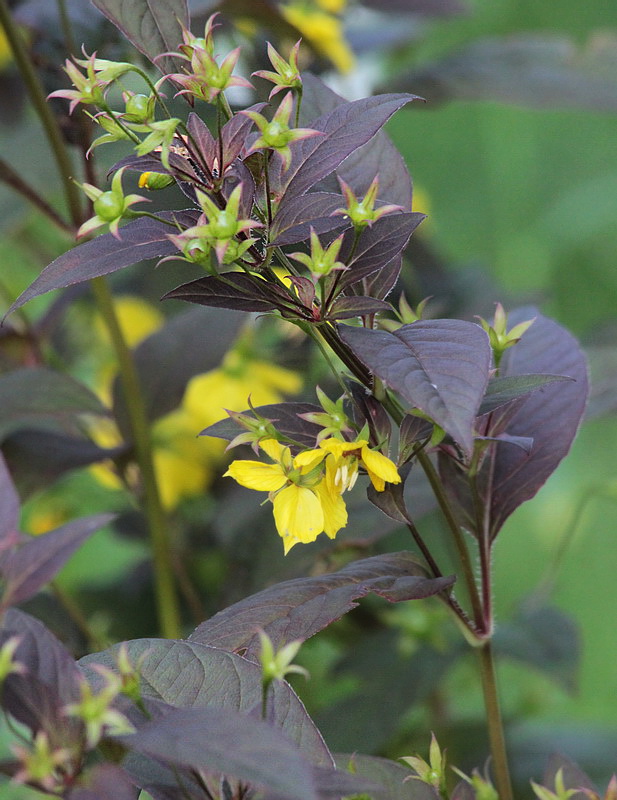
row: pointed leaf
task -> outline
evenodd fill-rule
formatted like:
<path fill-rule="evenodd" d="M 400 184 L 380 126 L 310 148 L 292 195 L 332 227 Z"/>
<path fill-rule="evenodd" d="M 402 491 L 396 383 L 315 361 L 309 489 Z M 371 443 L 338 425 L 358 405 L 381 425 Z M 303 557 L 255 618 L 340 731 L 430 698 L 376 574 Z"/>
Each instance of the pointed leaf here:
<path fill-rule="evenodd" d="M 432 579 L 427 577 L 423 569 L 409 553 L 403 552 L 364 559 L 352 563 L 335 573 L 316 577 L 295 579 L 274 585 L 223 610 L 201 624 L 189 637 L 189 641 L 206 643 L 230 651 L 246 650 L 249 657 L 255 657 L 260 646 L 258 631 L 263 630 L 271 639 L 275 649 L 290 641 L 304 641 L 342 616 L 357 605 L 356 600 L 371 592 L 375 593 L 393 602 L 422 598 L 438 594 L 453 583 L 454 578 Z"/>
<path fill-rule="evenodd" d="M 280 288 L 247 273 L 224 273 L 224 278 L 209 276 L 197 279 L 177 287 L 166 294 L 162 299 L 176 299 L 207 306 L 245 311 L 268 312 L 280 307 L 295 308 L 300 311 L 302 307 Z"/>
<path fill-rule="evenodd" d="M 363 196 L 375 175 L 379 174 L 379 187 L 378 198 L 386 202 L 400 205 L 406 210 L 412 210 L 412 187 L 411 176 L 403 158 L 385 132 L 381 129 L 376 135 L 345 159 L 335 172 L 350 186 L 357 196 Z M 321 79 L 309 73 L 303 73 L 303 100 L 301 110 L 301 125 L 311 127 L 312 120 L 334 110 L 337 106 L 344 105 L 347 101 L 328 87 Z M 323 181 L 323 187 L 338 192 L 338 184 L 332 175 Z"/>
<path fill-rule="evenodd" d="M 342 273 L 340 284 L 343 288 L 349 286 L 387 266 L 390 261 L 400 255 L 412 234 L 425 217 L 425 214 L 415 213 L 386 215 L 364 230 L 357 245 L 352 259 L 348 261 L 354 238 L 351 232 L 346 235 L 339 258 L 344 263 L 348 264 L 349 269 Z"/>
<path fill-rule="evenodd" d="M 339 327 L 339 335 L 361 361 L 388 386 L 399 393 L 410 409 L 417 408 L 426 414 L 448 433 L 459 444 L 466 454 L 470 456 L 473 446 L 473 427 L 476 415 L 487 384 L 491 353 L 487 335 L 478 325 L 461 320 L 443 320 L 419 321 L 403 326 L 393 333 L 343 326 Z"/>
<path fill-rule="evenodd" d="M 8 606 L 18 604 L 33 596 L 47 583 L 51 580 L 80 545 L 93 533 L 111 521 L 115 515 L 111 514 L 102 514 L 76 520 L 44 535 L 28 539 L 14 552 L 5 555 L 0 564 L 0 571 L 5 582 L 4 591 L 0 608 L 5 610 Z"/>
<path fill-rule="evenodd" d="M 0 554 L 5 544 L 11 544 L 15 541 L 14 537 L 18 530 L 20 514 L 20 500 L 2 454 L 0 451 Z"/>
<path fill-rule="evenodd" d="M 314 423 L 309 422 L 300 416 L 304 414 L 324 412 L 321 407 L 310 403 L 287 402 L 260 406 L 254 409 L 259 415 L 273 422 L 275 427 L 278 431 L 306 448 L 314 447 L 318 435 L 321 431 L 322 427 Z M 202 431 L 200 435 L 220 438 L 230 441 L 245 429 L 232 419 L 228 418 L 215 423 Z M 243 413 L 248 416 L 252 416 L 251 410 L 247 409 Z"/>
<path fill-rule="evenodd" d="M 392 309 L 391 305 L 386 302 L 372 297 L 356 296 L 339 296 L 331 307 L 325 318 L 332 320 L 348 319 L 353 317 L 373 315 L 381 311 L 387 311 Z"/>
<path fill-rule="evenodd" d="M 324 136 L 314 136 L 294 143 L 291 166 L 280 176 L 281 187 L 284 191 L 284 203 L 288 198 L 305 193 L 320 180 L 335 170 L 344 159 L 372 138 L 395 112 L 409 102 L 420 98 L 410 94 L 386 94 L 345 103 L 308 124 L 311 128 L 322 132 Z"/>
<path fill-rule="evenodd" d="M 290 800 L 317 800 L 311 766 L 295 745 L 278 730 L 264 721 L 228 709 L 214 708 L 173 709 L 174 710 L 141 726 L 135 734 L 117 737 L 118 741 L 133 750 L 178 766 L 217 772 L 260 786 Z"/>
<path fill-rule="evenodd" d="M 569 450 L 584 413 L 588 392 L 587 364 L 585 356 L 574 337 L 558 324 L 539 314 L 533 325 L 523 336 L 519 343 L 505 353 L 501 368 L 503 377 L 524 375 L 531 373 L 558 373 L 574 380 L 549 384 L 535 391 L 520 405 L 506 431 L 511 436 L 531 437 L 534 441 L 531 452 L 528 456 L 517 447 L 499 446 L 496 451 L 492 480 L 491 513 L 491 536 L 495 536 L 509 515 L 522 503 L 535 495 Z M 513 325 L 532 317 L 537 313 L 535 309 L 523 308 L 509 314 L 509 322 Z"/>
<path fill-rule="evenodd" d="M 410 780 L 411 770 L 402 764 L 388 759 L 359 753 L 349 754 L 335 753 L 335 760 L 339 769 L 348 769 L 355 775 L 366 778 L 378 786 L 369 792 L 372 800 L 439 800 L 440 794 L 431 786 L 416 780 Z"/>
<path fill-rule="evenodd" d="M 60 256 L 47 266 L 39 276 L 20 296 L 9 309 L 8 315 L 31 299 L 52 290 L 62 288 L 111 273 L 135 264 L 143 260 L 172 255 L 178 252 L 177 248 L 168 238 L 169 234 L 174 232 L 174 228 L 168 224 L 143 217 L 129 223 L 121 228 L 119 239 L 108 233 L 77 246 Z M 195 224 L 198 214 L 197 210 L 159 213 L 161 219 L 176 220 L 180 226 L 187 227 Z"/>
<path fill-rule="evenodd" d="M 478 415 L 491 413 L 502 406 L 528 394 L 550 383 L 561 381 L 572 381 L 571 377 L 558 375 L 540 374 L 522 374 L 492 378 L 489 382 L 479 410 Z"/>
<path fill-rule="evenodd" d="M 73 437 L 42 430 L 23 430 L 9 436 L 2 444 L 2 449 L 19 493 L 25 498 L 37 491 L 49 486 L 62 475 L 68 471 L 105 460 L 116 458 L 126 450 L 126 444 L 113 448 L 101 448 L 88 439 Z"/>
<path fill-rule="evenodd" d="M 45 367 L 26 367 L 0 375 L 0 441 L 16 431 L 31 429 L 76 434 L 80 431 L 76 415 L 87 413 L 100 415 L 108 413 L 97 397 L 87 388 L 70 377 Z"/>
<path fill-rule="evenodd" d="M 170 318 L 163 327 L 140 343 L 134 352 L 134 360 L 145 400 L 148 419 L 153 421 L 175 409 L 180 403 L 188 382 L 193 376 L 211 370 L 218 366 L 236 337 L 243 320 L 240 314 L 231 314 L 215 309 L 190 309 Z M 130 427 L 124 396 L 120 382 L 116 379 L 113 389 L 115 417 L 126 437 L 130 439 Z"/>
<path fill-rule="evenodd" d="M 162 53 L 175 50 L 182 41 L 182 25 L 189 28 L 189 18 L 186 0 L 167 0 L 163 3 L 146 0 L 92 0 L 93 4 L 115 25 L 134 46 L 164 72 L 178 72 L 183 62 L 175 63 L 174 59 L 168 57 L 157 59 Z"/>
<path fill-rule="evenodd" d="M 364 293 L 377 299 L 385 299 L 397 283 L 402 267 L 402 256 L 400 255 L 392 259 L 378 270 L 363 281 L 363 289 Z"/>
<path fill-rule="evenodd" d="M 342 195 L 326 192 L 312 192 L 290 198 L 280 205 L 270 228 L 270 238 L 271 244 L 278 246 L 304 241 L 309 238 L 311 226 L 318 235 L 324 233 L 350 225 L 342 215 L 331 216 L 334 211 L 345 206 L 345 201 Z"/>
<path fill-rule="evenodd" d="M 248 713 L 261 706 L 261 667 L 238 655 L 195 642 L 151 639 L 140 639 L 125 643 L 130 663 L 139 665 L 142 693 L 145 697 L 158 699 L 180 708 L 198 708 L 210 707 Z M 292 740 L 313 763 L 331 767 L 332 761 L 328 750 L 297 696 L 286 682 L 277 681 L 272 688 L 274 723 Z M 88 676 L 93 675 L 92 666 L 98 663 L 115 670 L 119 644 L 105 651 L 80 659 L 79 664 Z"/>
<path fill-rule="evenodd" d="M 78 739 L 82 734 L 80 725 L 69 720 L 62 712 L 63 707 L 79 698 L 79 671 L 72 656 L 41 622 L 21 611 L 13 608 L 8 610 L 4 616 L 0 633 L 2 643 L 12 636 L 20 636 L 20 642 L 15 652 L 15 660 L 25 665 L 27 673 L 23 675 L 10 674 L 3 685 L 2 705 L 9 713 L 33 731 L 43 729 L 50 735 L 51 741 L 62 745 Z"/>

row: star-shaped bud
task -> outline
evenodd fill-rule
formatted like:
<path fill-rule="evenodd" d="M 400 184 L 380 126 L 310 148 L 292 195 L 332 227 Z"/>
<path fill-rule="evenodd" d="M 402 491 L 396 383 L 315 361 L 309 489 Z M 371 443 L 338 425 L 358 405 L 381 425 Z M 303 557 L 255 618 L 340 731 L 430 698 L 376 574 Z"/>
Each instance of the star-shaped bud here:
<path fill-rule="evenodd" d="M 233 86 L 241 86 L 247 88 L 253 88 L 252 84 L 244 78 L 232 75 L 240 54 L 240 48 L 236 48 L 227 55 L 219 65 L 211 53 L 203 49 L 194 47 L 192 51 L 190 72 L 169 74 L 168 78 L 183 87 L 177 94 L 184 94 L 204 101 L 208 103 L 214 103 L 221 92 Z"/>
<path fill-rule="evenodd" d="M 160 147 L 161 162 L 168 169 L 170 168 L 169 161 L 169 155 L 174 139 L 177 127 L 182 121 L 177 118 L 172 118 L 148 123 L 147 129 L 150 133 L 135 149 L 137 155 L 145 155 Z"/>
<path fill-rule="evenodd" d="M 183 43 L 178 46 L 179 53 L 170 53 L 165 55 L 173 55 L 190 60 L 195 49 L 199 49 L 203 50 L 211 55 L 214 55 L 214 46 L 213 33 L 215 28 L 219 26 L 215 22 L 218 12 L 208 18 L 205 25 L 203 37 L 196 37 L 190 30 L 182 26 Z"/>
<path fill-rule="evenodd" d="M 293 90 L 298 90 L 302 88 L 302 81 L 298 66 L 298 56 L 301 40 L 298 40 L 290 52 L 289 60 L 287 62 L 268 41 L 267 46 L 268 56 L 275 71 L 261 70 L 252 73 L 252 76 L 258 76 L 273 83 L 274 87 L 270 93 L 269 98 L 285 88 Z"/>
<path fill-rule="evenodd" d="M 333 215 L 341 214 L 350 220 L 357 231 L 361 231 L 365 227 L 370 226 L 377 220 L 387 214 L 404 210 L 401 205 L 385 204 L 375 208 L 379 185 L 378 176 L 376 175 L 369 187 L 363 199 L 359 200 L 346 182 L 339 177 L 338 179 L 341 189 L 346 201 L 346 207 L 337 209 L 333 213 Z"/>
<path fill-rule="evenodd" d="M 259 658 L 262 670 L 262 683 L 266 688 L 275 680 L 284 680 L 286 675 L 292 673 L 301 674 L 308 678 L 308 672 L 303 668 L 292 663 L 301 646 L 302 641 L 295 641 L 289 642 L 276 651 L 270 638 L 264 631 L 260 629 L 259 634 L 261 647 Z"/>
<path fill-rule="evenodd" d="M 414 779 L 432 786 L 441 794 L 445 792 L 446 782 L 446 759 L 445 752 L 440 747 L 434 734 L 432 734 L 431 743 L 429 750 L 429 763 L 418 756 L 403 757 L 399 760 L 403 761 L 416 772 L 416 776 L 410 776 Z"/>
<path fill-rule="evenodd" d="M 507 320 L 508 316 L 501 303 L 497 303 L 493 323 L 492 325 L 481 317 L 478 318 L 481 325 L 488 335 L 491 346 L 494 354 L 495 366 L 499 367 L 501 359 L 505 350 L 516 344 L 533 323 L 535 318 L 522 322 L 507 330 Z"/>
<path fill-rule="evenodd" d="M 86 740 L 89 747 L 94 748 L 104 735 L 132 733 L 135 729 L 125 716 L 111 706 L 123 689 L 123 679 L 102 665 L 94 665 L 93 668 L 102 676 L 104 683 L 100 691 L 94 691 L 85 678 L 80 682 L 80 701 L 66 705 L 64 711 L 65 715 L 80 719 L 84 724 L 86 731 Z"/>
<path fill-rule="evenodd" d="M 79 184 L 87 196 L 93 203 L 94 216 L 81 225 L 77 233 L 77 239 L 91 233 L 98 228 L 108 225 L 111 232 L 116 238 L 120 238 L 118 230 L 120 221 L 124 218 L 130 217 L 134 214 L 129 210 L 132 205 L 139 202 L 149 202 L 145 197 L 136 194 L 124 195 L 122 184 L 122 178 L 125 168 L 121 168 L 115 174 L 112 180 L 111 189 L 107 191 L 103 191 L 88 183 Z"/>
<path fill-rule="evenodd" d="M 293 109 L 293 92 L 288 92 L 283 99 L 273 117 L 270 121 L 258 112 L 252 111 L 241 111 L 240 113 L 247 115 L 253 120 L 259 129 L 261 134 L 249 149 L 247 155 L 262 149 L 272 149 L 279 153 L 283 161 L 285 171 L 289 166 L 292 160 L 289 144 L 312 136 L 323 135 L 323 133 L 312 129 L 298 128 L 293 129 L 289 127 L 290 120 Z"/>
<path fill-rule="evenodd" d="M 30 748 L 20 745 L 14 745 L 10 747 L 20 763 L 20 767 L 11 779 L 16 783 L 22 784 L 29 783 L 42 788 L 50 792 L 54 792 L 62 786 L 61 769 L 71 761 L 71 753 L 65 748 L 52 749 L 47 733 L 40 729 L 36 734 Z"/>
<path fill-rule="evenodd" d="M 306 266 L 315 280 L 326 276 L 336 270 L 344 270 L 348 268 L 345 265 L 337 260 L 341 247 L 344 234 L 342 234 L 324 248 L 321 244 L 318 236 L 311 226 L 310 243 L 310 254 L 299 252 L 290 254 L 290 257 Z"/>
<path fill-rule="evenodd" d="M 225 450 L 229 450 L 242 444 L 250 444 L 255 453 L 259 455 L 259 443 L 264 439 L 270 439 L 279 440 L 279 434 L 274 425 L 274 420 L 269 419 L 262 416 L 254 409 L 249 400 L 249 404 L 253 417 L 246 414 L 225 409 L 228 416 L 241 427 L 245 429 L 244 432 L 237 435 L 230 441 Z"/>
<path fill-rule="evenodd" d="M 298 415 L 303 419 L 323 427 L 323 430 L 318 434 L 317 443 L 330 436 L 337 436 L 341 437 L 342 434 L 351 432 L 351 426 L 348 418 L 344 410 L 344 405 L 345 395 L 343 395 L 336 401 L 332 401 L 317 385 L 316 393 L 324 412 L 310 412 Z"/>
<path fill-rule="evenodd" d="M 116 77 L 110 78 L 109 73 L 103 77 L 100 71 L 98 75 L 95 67 L 97 60 L 94 53 L 87 60 L 75 59 L 75 62 L 69 60 L 65 61 L 64 71 L 66 72 L 75 88 L 57 90 L 49 94 L 48 98 L 57 97 L 70 99 L 69 114 L 72 114 L 76 106 L 80 104 L 89 104 L 97 106 L 105 102 L 105 96 L 109 86 Z M 80 71 L 79 66 L 85 68 L 85 74 Z"/>

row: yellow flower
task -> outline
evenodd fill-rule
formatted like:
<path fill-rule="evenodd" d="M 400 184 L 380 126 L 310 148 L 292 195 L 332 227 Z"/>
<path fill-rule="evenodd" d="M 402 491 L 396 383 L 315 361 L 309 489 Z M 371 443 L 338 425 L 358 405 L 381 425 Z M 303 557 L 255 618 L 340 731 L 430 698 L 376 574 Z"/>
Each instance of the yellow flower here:
<path fill-rule="evenodd" d="M 394 463 L 381 453 L 368 447 L 368 441 L 360 439 L 350 443 L 336 438 L 329 438 L 321 441 L 318 449 L 304 452 L 297 457 L 300 464 L 306 459 L 315 458 L 319 452 L 323 452 L 322 458 L 326 458 L 327 454 L 331 454 L 333 464 L 330 468 L 334 470 L 334 485 L 340 493 L 352 488 L 357 478 L 358 469 L 360 464 L 364 467 L 374 488 L 378 491 L 383 491 L 386 483 L 400 483 L 401 479 Z"/>
<path fill-rule="evenodd" d="M 332 538 L 347 523 L 347 514 L 344 502 L 335 488 L 327 469 L 319 464 L 324 460 L 321 452 L 311 458 L 303 458 L 301 464 L 292 456 L 289 448 L 272 439 L 261 441 L 260 446 L 275 463 L 270 464 L 249 460 L 238 460 L 231 463 L 225 475 L 234 478 L 241 486 L 258 491 L 267 491 L 272 504 L 276 528 L 283 540 L 285 555 L 296 544 L 313 542 L 322 531 Z"/>
<path fill-rule="evenodd" d="M 352 52 L 344 38 L 342 24 L 340 19 L 317 8 L 310 8 L 303 4 L 293 4 L 281 7 L 281 12 L 284 18 L 299 31 L 307 39 L 314 50 L 329 59 L 340 72 L 347 73 L 354 67 L 355 60 Z"/>

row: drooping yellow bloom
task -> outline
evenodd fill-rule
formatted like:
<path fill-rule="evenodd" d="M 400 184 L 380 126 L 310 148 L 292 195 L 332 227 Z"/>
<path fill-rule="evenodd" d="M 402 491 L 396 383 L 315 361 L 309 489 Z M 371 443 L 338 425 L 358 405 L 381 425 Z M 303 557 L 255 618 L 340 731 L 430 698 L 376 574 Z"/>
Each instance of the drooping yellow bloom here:
<path fill-rule="evenodd" d="M 303 452 L 297 458 L 301 464 L 306 459 L 315 459 L 319 453 L 323 453 L 322 458 L 326 458 L 328 453 L 332 456 L 330 469 L 334 469 L 334 486 L 341 492 L 351 489 L 355 483 L 360 465 L 364 467 L 374 488 L 378 491 L 383 491 L 386 483 L 400 483 L 401 479 L 394 463 L 379 451 L 370 449 L 367 441 L 360 439 L 353 442 L 349 442 L 335 438 L 329 438 L 321 441 L 317 449 Z"/>
<path fill-rule="evenodd" d="M 354 55 L 345 39 L 341 19 L 317 7 L 312 8 L 303 3 L 294 2 L 288 5 L 281 6 L 281 12 L 285 19 L 296 28 L 317 52 L 328 58 L 340 73 L 347 73 L 354 67 L 355 61 Z"/>
<path fill-rule="evenodd" d="M 249 460 L 237 460 L 231 463 L 225 475 L 233 478 L 241 485 L 252 490 L 268 492 L 272 503 L 276 529 L 283 540 L 285 555 L 295 544 L 312 542 L 324 531 L 331 539 L 347 523 L 346 507 L 328 472 L 328 467 L 322 466 L 323 456 L 319 453 L 312 458 L 303 458 L 301 463 L 291 455 L 290 449 L 272 438 L 260 442 L 260 446 L 274 463 L 270 464 Z"/>

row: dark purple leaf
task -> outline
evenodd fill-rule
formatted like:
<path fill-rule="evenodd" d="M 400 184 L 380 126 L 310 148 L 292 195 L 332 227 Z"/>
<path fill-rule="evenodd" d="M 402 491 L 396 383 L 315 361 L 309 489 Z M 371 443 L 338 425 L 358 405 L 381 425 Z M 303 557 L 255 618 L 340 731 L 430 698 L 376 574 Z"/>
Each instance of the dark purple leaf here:
<path fill-rule="evenodd" d="M 15 536 L 18 530 L 20 515 L 20 500 L 3 457 L 0 452 L 0 555 L 6 545 L 11 545 L 15 543 Z"/>
<path fill-rule="evenodd" d="M 390 418 L 380 402 L 371 395 L 367 393 L 365 387 L 354 381 L 347 381 L 347 386 L 353 402 L 352 407 L 353 418 L 359 430 L 368 423 L 370 444 L 375 447 L 380 447 L 385 442 L 390 442 L 391 426 Z"/>
<path fill-rule="evenodd" d="M 563 785 L 566 790 L 573 790 L 580 789 L 569 796 L 570 800 L 589 800 L 589 794 L 583 790 L 587 789 L 596 794 L 597 790 L 590 778 L 579 768 L 577 764 L 564 756 L 554 752 L 549 758 L 549 760 L 545 770 L 542 783 L 551 791 L 556 790 L 555 779 L 558 771 L 561 771 L 563 779 Z M 607 800 L 609 796 L 607 793 Z"/>
<path fill-rule="evenodd" d="M 491 512 L 491 537 L 495 536 L 509 515 L 521 504 L 535 495 L 569 450 L 584 413 L 588 392 L 587 364 L 585 356 L 574 337 L 554 321 L 539 315 L 519 343 L 505 353 L 500 372 L 504 377 L 539 373 L 554 373 L 571 377 L 572 381 L 549 384 L 532 393 L 519 407 L 506 431 L 511 436 L 531 437 L 535 441 L 531 452 L 528 456 L 517 447 L 497 446 L 492 475 Z M 524 308 L 511 313 L 508 321 L 513 325 L 531 318 L 537 313 L 534 309 Z"/>
<path fill-rule="evenodd" d="M 345 201 L 342 195 L 326 192 L 311 192 L 304 195 L 290 198 L 280 205 L 279 209 L 274 218 L 270 230 L 270 239 L 272 244 L 278 246 L 304 241 L 309 238 L 311 226 L 318 235 L 346 226 L 350 223 L 340 215 L 331 216 L 334 211 L 345 206 Z"/>
<path fill-rule="evenodd" d="M 473 428 L 476 415 L 488 381 L 491 353 L 487 335 L 478 325 L 465 320 L 421 320 L 401 327 L 393 333 L 346 326 L 339 327 L 339 335 L 361 361 L 388 386 L 399 393 L 410 409 L 420 409 L 442 428 L 470 455 L 473 448 Z"/>
<path fill-rule="evenodd" d="M 386 215 L 364 230 L 358 242 L 352 259 L 348 261 L 354 239 L 353 235 L 346 234 L 339 257 L 341 261 L 348 264 L 349 269 L 344 272 L 340 281 L 341 287 L 347 287 L 377 272 L 388 265 L 391 260 L 399 256 L 409 240 L 411 235 L 426 216 L 416 212 L 412 213 Z"/>
<path fill-rule="evenodd" d="M 67 796 L 67 800 L 136 800 L 140 790 L 133 784 L 126 771 L 120 765 L 109 763 L 102 763 L 94 766 L 80 775 L 79 784 L 70 790 Z"/>
<path fill-rule="evenodd" d="M 5 554 L 0 564 L 0 571 L 5 581 L 5 585 L 0 608 L 5 609 L 9 606 L 18 604 L 33 596 L 47 583 L 51 580 L 75 551 L 89 536 L 112 520 L 115 516 L 111 514 L 102 514 L 74 521 L 44 535 L 28 539 L 14 552 Z"/>
<path fill-rule="evenodd" d="M 375 314 L 381 311 L 387 311 L 392 309 L 391 305 L 386 302 L 372 297 L 358 296 L 344 296 L 340 295 L 335 301 L 328 312 L 326 318 L 330 320 L 338 320 Z"/>
<path fill-rule="evenodd" d="M 359 777 L 367 779 L 377 786 L 369 792 L 372 800 L 439 800 L 440 795 L 432 786 L 417 780 L 410 780 L 410 776 L 414 774 L 407 766 L 388 759 L 358 753 L 350 754 L 335 753 L 335 759 L 339 769 L 346 769 Z"/>
<path fill-rule="evenodd" d="M 189 28 L 189 18 L 186 0 L 167 0 L 163 3 L 146 0 L 92 0 L 93 4 L 113 23 L 134 46 L 164 72 L 179 72 L 184 62 L 167 57 L 157 59 L 164 52 L 175 51 L 182 40 L 182 26 Z"/>
<path fill-rule="evenodd" d="M 45 367 L 26 367 L 0 375 L 0 441 L 16 431 L 27 429 L 33 429 L 72 434 L 80 433 L 77 415 L 87 413 L 100 415 L 108 413 L 97 397 L 90 390 L 67 375 L 52 370 Z"/>
<path fill-rule="evenodd" d="M 410 553 L 403 552 L 373 557 L 353 562 L 336 573 L 315 577 L 295 579 L 274 585 L 223 610 L 201 624 L 189 637 L 190 642 L 200 642 L 231 651 L 246 650 L 249 657 L 255 657 L 260 647 L 257 632 L 261 629 L 267 633 L 276 648 L 290 641 L 307 639 L 338 619 L 357 605 L 356 600 L 372 592 L 393 602 L 423 598 L 437 594 L 452 584 L 453 578 L 430 579 Z"/>
<path fill-rule="evenodd" d="M 88 439 L 66 436 L 43 430 L 23 430 L 9 436 L 2 444 L 2 450 L 18 490 L 24 498 L 39 490 L 47 487 L 67 471 L 99 462 L 106 459 L 115 459 L 127 449 L 125 445 L 109 449 L 101 448 Z"/>
<path fill-rule="evenodd" d="M 236 654 L 195 642 L 151 639 L 140 639 L 126 643 L 129 660 L 138 666 L 144 697 L 158 699 L 180 708 L 219 708 L 248 714 L 261 705 L 261 667 Z M 271 691 L 274 724 L 301 749 L 307 759 L 316 764 L 328 767 L 332 765 L 332 759 L 320 735 L 297 696 L 286 682 L 277 681 Z M 100 664 L 116 670 L 117 645 L 108 650 L 85 657 L 79 663 L 88 676 L 97 674 L 91 670 L 93 665 Z"/>
<path fill-rule="evenodd" d="M 488 414 L 505 405 L 526 395 L 547 384 L 562 381 L 568 381 L 573 380 L 566 376 L 543 374 L 525 374 L 492 378 L 489 382 L 477 415 Z"/>
<path fill-rule="evenodd" d="M 115 272 L 144 260 L 172 255 L 178 252 L 177 248 L 168 238 L 170 233 L 174 234 L 174 228 L 166 223 L 143 217 L 129 223 L 120 229 L 120 240 L 108 233 L 79 245 L 60 256 L 47 266 L 39 276 L 20 296 L 12 305 L 7 313 L 11 313 L 31 299 L 52 290 L 62 288 Z M 162 219 L 175 220 L 183 227 L 194 225 L 198 216 L 198 211 L 177 211 L 158 214 Z"/>
<path fill-rule="evenodd" d="M 392 259 L 377 272 L 374 273 L 363 281 L 363 292 L 367 295 L 380 299 L 385 299 L 396 284 L 400 274 L 402 265 L 402 255 Z"/>
<path fill-rule="evenodd" d="M 234 340 L 243 321 L 241 315 L 221 311 L 217 309 L 190 309 L 185 312 L 175 315 L 159 330 L 140 343 L 134 353 L 135 364 L 145 399 L 148 418 L 153 421 L 175 409 L 180 403 L 188 382 L 193 376 L 211 370 L 218 366 Z M 121 384 L 117 378 L 113 388 L 114 412 L 122 431 L 130 439 L 130 426 Z"/>
<path fill-rule="evenodd" d="M 378 198 L 386 202 L 401 205 L 404 210 L 412 210 L 412 184 L 410 174 L 402 156 L 384 131 L 380 129 L 374 137 L 347 157 L 335 172 L 350 186 L 357 196 L 363 196 L 375 175 L 379 174 L 379 187 Z M 306 72 L 303 76 L 303 101 L 301 109 L 301 125 L 311 127 L 311 120 L 330 112 L 347 101 L 328 87 L 318 77 Z M 339 187 L 334 175 L 323 180 L 321 187 L 339 191 Z"/>
<path fill-rule="evenodd" d="M 311 766 L 295 745 L 276 728 L 261 720 L 228 709 L 216 708 L 173 709 L 162 717 L 145 723 L 135 734 L 117 737 L 120 742 L 130 749 L 181 767 L 219 772 L 257 785 L 290 800 L 316 800 L 317 796 L 314 785 Z"/>
<path fill-rule="evenodd" d="M 404 90 L 408 86 L 425 94 L 430 103 L 454 99 L 463 100 L 497 101 L 536 108 L 581 108 L 605 113 L 617 110 L 616 81 L 609 75 L 613 68 L 610 48 L 588 48 L 564 36 L 529 33 L 516 36 L 487 38 L 474 42 L 456 53 L 406 74 L 395 81 L 395 88 Z"/>
<path fill-rule="evenodd" d="M 280 175 L 278 182 L 284 195 L 283 204 L 291 197 L 304 194 L 321 179 L 335 170 L 344 159 L 371 139 L 395 112 L 407 103 L 420 98 L 410 94 L 386 94 L 345 103 L 315 120 L 310 121 L 310 127 L 323 133 L 323 136 L 315 136 L 296 142 L 292 150 L 292 162 L 289 168 Z M 272 176 L 276 185 L 276 176 Z"/>
<path fill-rule="evenodd" d="M 529 609 L 524 608 L 512 619 L 499 625 L 494 638 L 495 651 L 498 657 L 505 656 L 535 667 L 560 684 L 562 688 L 571 693 L 576 690 L 580 665 L 581 644 L 579 631 L 574 621 L 560 610 L 550 607 L 534 607 Z"/>
<path fill-rule="evenodd" d="M 251 275 L 233 272 L 224 274 L 224 278 L 208 276 L 191 281 L 168 292 L 162 299 L 178 299 L 207 306 L 245 311 L 266 312 L 280 308 L 293 309 L 300 312 L 302 307 L 294 302 L 293 298 L 278 287 Z"/>
<path fill-rule="evenodd" d="M 316 438 L 323 428 L 316 424 L 303 419 L 301 415 L 309 413 L 323 412 L 322 408 L 314 404 L 301 402 L 289 402 L 285 403 L 271 404 L 256 407 L 255 410 L 260 416 L 272 421 L 278 431 L 306 448 L 311 448 L 315 446 Z M 231 441 L 244 429 L 230 417 L 215 423 L 202 431 L 200 435 L 211 436 Z M 242 412 L 248 416 L 252 416 L 251 409 Z"/>
<path fill-rule="evenodd" d="M 504 432 L 493 436 L 477 436 L 477 440 L 494 441 L 513 445 L 522 449 L 525 453 L 529 454 L 533 446 L 533 438 L 529 437 L 516 436 L 512 436 Z"/>
<path fill-rule="evenodd" d="M 28 669 L 25 675 L 10 674 L 3 685 L 2 705 L 9 713 L 28 727 L 33 733 L 41 729 L 47 732 L 52 743 L 62 747 L 83 736 L 81 725 L 68 719 L 62 709 L 67 704 L 79 699 L 79 672 L 74 660 L 68 651 L 50 632 L 42 623 L 25 613 L 13 608 L 4 615 L 0 637 L 2 643 L 12 636 L 20 636 L 20 641 L 13 658 Z"/>

